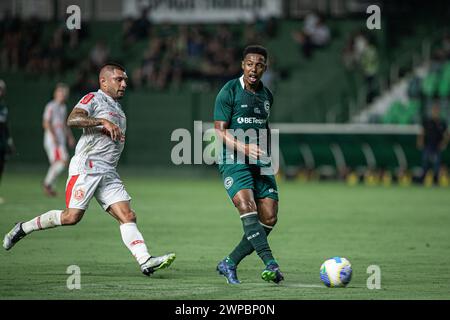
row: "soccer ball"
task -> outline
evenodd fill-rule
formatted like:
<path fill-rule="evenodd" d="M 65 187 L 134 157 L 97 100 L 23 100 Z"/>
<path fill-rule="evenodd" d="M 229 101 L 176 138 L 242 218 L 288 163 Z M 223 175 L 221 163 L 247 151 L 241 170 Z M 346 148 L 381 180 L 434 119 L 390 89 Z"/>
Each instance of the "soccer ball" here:
<path fill-rule="evenodd" d="M 350 262 L 346 258 L 338 257 L 334 257 L 327 260 L 321 265 L 320 270 L 320 277 L 323 283 L 328 287 L 344 287 L 350 282 L 352 275 L 352 270 Z"/>

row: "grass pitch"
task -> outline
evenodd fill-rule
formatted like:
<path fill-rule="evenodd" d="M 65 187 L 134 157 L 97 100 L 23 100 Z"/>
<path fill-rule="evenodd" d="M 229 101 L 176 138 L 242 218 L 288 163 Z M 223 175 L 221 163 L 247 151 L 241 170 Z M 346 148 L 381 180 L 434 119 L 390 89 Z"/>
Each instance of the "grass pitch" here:
<path fill-rule="evenodd" d="M 138 216 L 138 224 L 152 254 L 157 255 L 172 251 L 178 255 L 171 268 L 159 271 L 149 278 L 142 275 L 136 262 L 122 242 L 117 222 L 100 208 L 94 199 L 81 222 L 75 227 L 64 227 L 34 233 L 21 240 L 9 253 L 2 249 L 0 253 L 0 299 L 258 299 L 450 299 L 450 279 L 448 267 L 450 263 L 450 190 L 441 188 L 348 186 L 341 183 L 308 183 L 279 181 L 280 199 L 279 222 L 270 237 L 271 247 L 287 279 L 280 285 L 265 282 L 259 278 L 263 265 L 255 254 L 244 260 L 237 271 L 243 285 L 231 287 L 215 270 L 217 262 L 230 252 L 242 235 L 242 227 L 236 211 L 227 196 L 218 175 L 215 179 L 156 178 L 151 176 L 128 175 L 123 172 L 122 177 L 133 200 L 132 205 Z M 59 184 L 59 196 L 54 199 L 43 197 L 40 184 L 45 172 L 7 172 L 2 183 L 1 194 L 7 201 L 0 206 L 0 232 L 2 237 L 16 222 L 30 219 L 51 209 L 64 208 L 64 177 Z M 347 288 L 327 288 L 320 282 L 319 267 L 324 260 L 336 255 L 348 258 L 353 265 L 353 279 Z M 381 267 L 381 290 L 369 290 L 366 285 L 369 275 L 366 270 L 371 264 Z M 67 267 L 77 265 L 81 271 L 81 290 L 67 289 Z"/>

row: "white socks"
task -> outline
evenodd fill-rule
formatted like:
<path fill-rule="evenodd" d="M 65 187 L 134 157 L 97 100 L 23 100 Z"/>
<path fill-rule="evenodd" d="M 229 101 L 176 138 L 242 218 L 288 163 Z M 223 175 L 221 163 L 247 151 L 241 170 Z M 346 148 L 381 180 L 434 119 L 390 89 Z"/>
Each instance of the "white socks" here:
<path fill-rule="evenodd" d="M 41 215 L 36 217 L 29 221 L 22 224 L 22 228 L 25 233 L 28 234 L 34 231 L 39 230 L 52 228 L 61 225 L 61 216 L 62 210 L 51 210 Z"/>
<path fill-rule="evenodd" d="M 123 242 L 131 252 L 138 262 L 139 264 L 143 264 L 150 256 L 142 235 L 139 231 L 137 227 L 136 223 L 125 223 L 120 225 L 120 230 Z"/>
<path fill-rule="evenodd" d="M 54 183 L 57 177 L 62 173 L 65 168 L 65 166 L 64 162 L 60 161 L 55 161 L 49 168 L 47 174 L 44 181 L 44 184 L 48 186 L 53 186 Z"/>
<path fill-rule="evenodd" d="M 147 261 L 150 256 L 142 235 L 138 229 L 136 223 L 126 223 L 119 226 L 123 242 L 131 252 L 140 265 Z M 36 217 L 29 221 L 22 224 L 22 228 L 25 233 L 28 234 L 34 231 L 52 228 L 54 227 L 61 226 L 61 218 L 62 210 L 52 210 Z"/>

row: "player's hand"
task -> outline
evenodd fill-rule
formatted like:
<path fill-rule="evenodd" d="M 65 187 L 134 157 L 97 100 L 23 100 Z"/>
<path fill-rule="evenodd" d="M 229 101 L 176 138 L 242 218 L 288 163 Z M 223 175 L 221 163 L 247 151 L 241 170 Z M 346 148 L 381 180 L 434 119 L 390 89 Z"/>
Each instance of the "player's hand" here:
<path fill-rule="evenodd" d="M 118 141 L 122 140 L 122 134 L 121 130 L 118 126 L 111 122 L 105 119 L 102 119 L 102 124 L 104 128 L 108 133 L 113 141 Z"/>
<path fill-rule="evenodd" d="M 266 154 L 266 152 L 261 149 L 258 145 L 254 144 L 246 144 L 245 147 L 245 155 L 246 155 L 251 158 L 256 159 L 258 159 Z"/>

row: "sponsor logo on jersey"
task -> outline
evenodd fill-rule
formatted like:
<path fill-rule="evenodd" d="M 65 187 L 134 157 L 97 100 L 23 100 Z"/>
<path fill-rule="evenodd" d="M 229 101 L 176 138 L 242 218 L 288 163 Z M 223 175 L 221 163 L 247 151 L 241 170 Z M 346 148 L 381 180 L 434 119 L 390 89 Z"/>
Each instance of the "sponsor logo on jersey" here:
<path fill-rule="evenodd" d="M 81 101 L 80 103 L 82 104 L 86 104 L 90 102 L 94 96 L 94 94 L 90 94 L 92 93 L 88 94 L 85 96 L 84 97 Z"/>
<path fill-rule="evenodd" d="M 267 191 L 269 191 L 269 193 L 274 193 L 278 194 L 278 191 L 273 188 L 271 188 Z"/>
<path fill-rule="evenodd" d="M 263 119 L 259 119 L 255 117 L 239 117 L 237 120 L 238 124 L 265 124 L 267 120 Z"/>
<path fill-rule="evenodd" d="M 232 177 L 226 177 L 224 181 L 225 190 L 226 188 L 227 190 L 232 186 L 234 181 Z"/>

